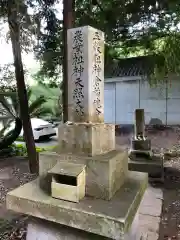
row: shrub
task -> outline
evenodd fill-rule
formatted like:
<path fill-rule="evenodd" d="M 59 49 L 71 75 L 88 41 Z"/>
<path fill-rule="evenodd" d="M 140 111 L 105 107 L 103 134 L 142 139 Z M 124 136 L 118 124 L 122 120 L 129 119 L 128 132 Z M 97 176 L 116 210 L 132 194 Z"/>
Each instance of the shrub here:
<path fill-rule="evenodd" d="M 12 153 L 12 155 L 15 156 L 27 156 L 27 150 L 25 145 L 21 144 L 13 144 L 10 146 Z"/>
<path fill-rule="evenodd" d="M 12 155 L 15 156 L 27 156 L 27 150 L 25 145 L 23 144 L 14 144 L 10 146 L 11 150 L 11 157 Z M 52 147 L 45 147 L 47 148 L 36 147 L 36 150 L 39 154 L 39 152 L 48 151 L 48 150 L 51 151 L 54 147 L 54 146 Z"/>

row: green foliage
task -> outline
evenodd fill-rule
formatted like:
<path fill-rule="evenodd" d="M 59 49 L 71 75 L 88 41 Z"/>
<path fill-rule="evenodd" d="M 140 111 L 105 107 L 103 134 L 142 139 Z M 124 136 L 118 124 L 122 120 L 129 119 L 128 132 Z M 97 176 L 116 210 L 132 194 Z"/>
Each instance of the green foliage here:
<path fill-rule="evenodd" d="M 108 0 L 75 0 L 75 26 L 90 25 L 105 32 L 105 37 L 106 41 L 105 46 L 105 61 L 106 63 L 116 58 L 138 55 L 160 54 L 161 60 L 161 64 L 157 61 L 155 65 L 153 77 L 158 82 L 165 74 L 165 73 L 173 70 L 177 71 L 179 68 L 179 60 L 172 55 L 175 55 L 179 58 L 176 44 L 174 44 L 177 37 L 173 37 L 174 33 L 178 33 L 178 25 L 180 21 L 180 9 L 178 0 L 168 1 L 162 0 L 154 1 L 150 0 L 146 1 L 132 0 L 134 1 L 116 0 L 112 1 Z M 43 76 L 47 76 L 51 78 L 50 82 L 52 86 L 57 86 L 56 78 L 59 78 L 59 74 L 62 63 L 63 50 L 62 45 L 62 22 L 57 19 L 56 11 L 53 8 L 55 1 L 51 1 L 51 6 L 48 13 L 44 12 L 44 1 L 41 1 L 42 10 L 41 14 L 46 20 L 45 31 L 41 31 L 39 35 L 39 42 L 35 49 L 36 57 L 41 61 L 42 67 L 39 74 Z M 160 49 L 161 41 L 165 41 L 162 45 L 165 47 Z"/>
<path fill-rule="evenodd" d="M 162 43 L 162 48 L 160 53 L 163 59 L 156 64 L 157 68 L 157 72 L 161 73 L 164 77 L 173 74 L 180 75 L 180 33 L 175 32 L 168 36 L 164 39 L 163 45 Z"/>
<path fill-rule="evenodd" d="M 26 145 L 18 144 L 19 145 L 14 144 L 10 146 L 11 151 L 13 156 L 27 156 L 27 150 L 25 146 Z"/>
<path fill-rule="evenodd" d="M 4 111 L 4 115 L 8 116 L 7 117 L 7 120 L 5 126 L 0 131 L 0 136 L 7 137 L 7 133 L 8 135 L 10 133 L 5 131 L 9 128 L 16 118 L 20 116 L 20 111 L 18 98 L 16 92 L 6 92 L 4 93 L 0 93 L 0 103 L 2 106 L 2 110 Z M 37 117 L 39 118 L 48 116 L 52 116 L 53 112 L 53 108 L 46 106 L 43 105 L 49 100 L 45 96 L 39 95 L 33 100 L 32 99 L 32 91 L 30 88 L 28 91 L 29 109 L 30 117 L 32 118 Z"/>
<path fill-rule="evenodd" d="M 160 66 L 158 61 L 155 65 L 154 78 L 159 79 L 164 75 L 174 71 L 179 73 L 179 32 L 178 25 L 180 21 L 180 11 L 179 0 L 171 0 L 167 1 L 163 0 L 135 0 L 131 1 L 119 0 L 75 0 L 75 26 L 90 25 L 105 32 L 105 61 L 107 62 L 115 58 L 137 55 L 159 54 L 163 59 Z M 40 81 L 45 82 L 46 77 L 50 78 L 50 86 L 57 87 L 59 83 L 57 80 L 62 72 L 61 71 L 63 56 L 62 20 L 58 19 L 55 4 L 59 2 L 58 0 L 36 0 L 26 1 L 22 0 L 18 1 L 18 10 L 20 18 L 21 34 L 21 48 L 27 51 L 33 47 L 36 57 L 41 63 L 41 69 L 37 77 L 43 76 Z M 8 0 L 4 0 L 0 7 L 0 17 L 7 20 L 7 4 Z M 163 41 L 163 48 L 160 49 L 157 43 L 161 45 L 160 41 Z M 31 14 L 27 11 L 29 6 L 33 10 Z"/>
<path fill-rule="evenodd" d="M 27 95 L 28 93 L 29 109 L 30 116 L 31 118 L 36 117 L 42 117 L 52 113 L 52 112 L 51 108 L 48 108 L 43 105 L 48 101 L 48 100 L 49 99 L 42 95 L 38 95 L 33 101 L 32 98 L 32 90 L 28 88 Z M 0 93 L 0 103 L 1 103 L 3 107 L 11 117 L 15 118 L 16 116 L 20 116 L 19 102 L 18 100 L 17 93 L 15 92 L 8 92 L 6 93 Z"/>
<path fill-rule="evenodd" d="M 0 156 L 4 156 L 5 153 L 7 157 L 10 156 L 25 156 L 26 158 L 27 154 L 27 150 L 25 145 L 23 144 L 12 144 L 6 151 L 0 152 Z M 36 147 L 36 152 L 40 153 L 39 152 L 47 151 L 51 151 L 54 147 L 48 147 L 44 148 Z"/>
<path fill-rule="evenodd" d="M 52 111 L 52 115 L 46 116 L 46 119 L 50 119 L 49 118 L 56 120 L 61 120 L 62 110 L 62 99 L 61 92 L 59 88 L 50 88 L 50 87 L 43 84 L 39 84 L 36 86 L 32 86 L 32 100 L 36 99 L 37 96 L 43 95 L 48 101 L 45 102 L 43 106 L 48 109 L 51 109 Z"/>

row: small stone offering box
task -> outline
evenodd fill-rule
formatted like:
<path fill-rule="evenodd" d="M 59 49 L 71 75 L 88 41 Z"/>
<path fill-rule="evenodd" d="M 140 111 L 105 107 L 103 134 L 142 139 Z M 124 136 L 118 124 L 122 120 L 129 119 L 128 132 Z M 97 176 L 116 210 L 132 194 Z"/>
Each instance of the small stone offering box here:
<path fill-rule="evenodd" d="M 62 162 L 58 162 L 52 169 L 48 171 L 48 174 L 51 174 L 52 178 L 51 187 L 51 194 L 53 198 L 60 199 L 73 202 L 79 202 L 85 195 L 85 182 L 86 176 L 85 169 L 85 165 L 79 164 L 70 163 Z"/>

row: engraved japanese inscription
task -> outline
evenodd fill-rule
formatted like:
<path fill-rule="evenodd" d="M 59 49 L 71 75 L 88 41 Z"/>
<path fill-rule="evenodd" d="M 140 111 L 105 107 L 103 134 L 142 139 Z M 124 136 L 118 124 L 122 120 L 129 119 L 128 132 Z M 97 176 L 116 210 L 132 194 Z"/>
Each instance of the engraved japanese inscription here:
<path fill-rule="evenodd" d="M 100 31 L 89 26 L 81 27 L 72 29 L 68 29 L 68 70 L 68 115 L 69 121 L 80 122 L 104 122 L 104 54 L 104 34 Z"/>
<path fill-rule="evenodd" d="M 83 67 L 84 62 L 83 51 L 84 46 L 83 35 L 82 30 L 78 30 L 74 32 L 72 43 L 73 44 L 72 49 L 72 64 L 73 70 L 72 75 L 74 75 L 74 83 L 75 87 L 73 91 L 73 97 L 75 104 L 75 110 L 77 114 L 82 115 L 84 114 L 84 103 L 83 105 L 84 97 L 84 86 L 83 82 L 82 77 L 84 70 L 84 65 Z"/>
<path fill-rule="evenodd" d="M 102 109 L 101 94 L 102 89 L 101 88 L 101 82 L 103 81 L 102 76 L 102 56 L 101 41 L 100 33 L 97 30 L 93 35 L 93 73 L 93 88 L 94 98 L 93 103 L 95 107 L 96 111 L 96 114 L 99 115 L 102 113 Z"/>

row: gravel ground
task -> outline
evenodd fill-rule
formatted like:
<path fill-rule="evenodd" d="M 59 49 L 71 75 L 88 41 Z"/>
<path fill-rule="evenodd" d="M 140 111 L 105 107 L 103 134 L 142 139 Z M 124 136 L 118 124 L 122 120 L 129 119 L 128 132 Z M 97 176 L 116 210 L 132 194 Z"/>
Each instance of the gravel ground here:
<path fill-rule="evenodd" d="M 21 239 L 21 240 L 25 239 L 27 217 L 23 216 L 19 214 L 16 214 L 6 209 L 5 200 L 7 192 L 17 187 L 34 179 L 36 176 L 29 173 L 28 167 L 28 163 L 26 159 L 22 159 L 13 158 L 9 159 L 1 159 L 0 164 L 0 239 L 3 240 L 16 240 Z"/>

